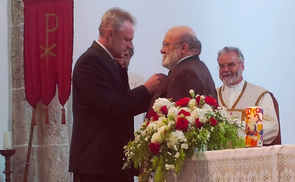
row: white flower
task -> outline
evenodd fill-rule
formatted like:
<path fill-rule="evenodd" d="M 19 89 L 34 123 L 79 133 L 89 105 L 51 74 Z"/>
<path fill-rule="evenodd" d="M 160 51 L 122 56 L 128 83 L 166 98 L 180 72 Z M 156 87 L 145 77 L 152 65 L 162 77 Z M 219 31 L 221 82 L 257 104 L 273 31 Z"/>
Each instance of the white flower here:
<path fill-rule="evenodd" d="M 159 117 L 158 121 L 156 121 L 156 123 L 157 127 L 155 127 L 159 130 L 161 127 L 166 126 L 164 122 L 166 120 L 168 120 L 164 117 Z"/>
<path fill-rule="evenodd" d="M 191 116 L 190 116 L 188 117 L 187 118 L 188 122 L 189 120 L 190 125 L 195 125 L 195 119 L 197 119 Z"/>
<path fill-rule="evenodd" d="M 241 130 L 245 130 L 245 121 L 238 120 L 237 118 L 233 118 L 233 119 L 229 121 L 232 121 L 232 125 L 234 123 L 238 125 L 238 127 L 242 128 L 241 129 Z"/>
<path fill-rule="evenodd" d="M 169 136 L 168 140 L 167 141 L 167 147 L 171 149 L 173 149 L 175 145 L 178 145 L 179 143 L 177 136 L 173 135 L 173 134 L 172 132 Z"/>
<path fill-rule="evenodd" d="M 150 122 L 148 126 L 147 127 L 147 131 L 149 132 L 153 130 L 157 130 L 161 127 L 165 125 L 166 124 L 162 121 L 167 119 L 163 117 L 158 117 L 160 118 L 156 121 Z"/>
<path fill-rule="evenodd" d="M 181 146 L 182 149 L 188 149 L 188 144 L 186 143 L 182 143 Z"/>
<path fill-rule="evenodd" d="M 191 109 L 193 109 L 196 105 L 196 100 L 195 99 L 191 99 L 188 104 Z"/>
<path fill-rule="evenodd" d="M 199 121 L 202 123 L 206 123 L 207 121 L 207 119 L 203 116 L 199 118 Z"/>
<path fill-rule="evenodd" d="M 198 118 L 200 119 L 198 120 L 202 123 L 206 123 L 207 119 L 205 117 L 206 110 L 198 108 L 195 108 L 191 113 L 191 117 L 194 119 L 191 119 L 193 123 L 195 119 Z"/>
<path fill-rule="evenodd" d="M 176 145 L 172 146 L 174 147 L 175 151 L 178 151 L 178 149 Z"/>
<path fill-rule="evenodd" d="M 175 166 L 171 164 L 172 165 L 166 164 L 165 163 L 165 167 L 167 171 L 171 171 L 169 170 L 173 171 L 175 168 Z"/>
<path fill-rule="evenodd" d="M 174 107 L 170 107 L 168 110 L 168 115 L 174 117 L 178 114 L 180 110 L 178 109 L 180 108 Z"/>
<path fill-rule="evenodd" d="M 174 124 L 175 124 L 175 121 L 171 120 L 170 119 L 167 125 L 168 129 L 169 128 Z"/>
<path fill-rule="evenodd" d="M 162 133 L 160 132 L 156 132 L 158 133 L 154 133 L 152 136 L 151 141 L 153 143 L 162 143 L 163 141 Z"/>
<path fill-rule="evenodd" d="M 165 131 L 169 129 L 168 127 L 167 129 L 167 125 L 162 125 L 158 130 L 158 132 L 164 133 Z"/>
<path fill-rule="evenodd" d="M 187 142 L 187 140 L 183 132 L 179 130 L 175 130 L 177 131 L 173 132 L 173 135 L 177 136 L 177 138 L 178 138 L 180 142 Z"/>
<path fill-rule="evenodd" d="M 174 104 L 172 103 L 167 99 L 165 98 L 159 98 L 157 99 L 156 99 L 154 104 L 152 108 L 153 108 L 153 110 L 157 113 L 161 113 L 160 110 L 162 107 L 166 105 L 168 109 Z"/>
<path fill-rule="evenodd" d="M 181 157 L 180 156 L 180 153 L 178 152 L 177 152 L 174 157 L 177 158 Z"/>
<path fill-rule="evenodd" d="M 140 141 L 140 135 L 136 135 L 135 140 L 134 138 L 135 143 L 139 143 Z"/>
<path fill-rule="evenodd" d="M 147 131 L 145 130 L 141 132 L 141 136 L 146 136 L 147 135 Z M 140 135 L 139 136 L 140 138 Z"/>
<path fill-rule="evenodd" d="M 222 106 L 218 106 L 217 111 L 218 112 L 222 115 L 222 117 L 229 119 L 231 118 L 229 114 L 228 116 L 227 108 Z"/>
<path fill-rule="evenodd" d="M 206 113 L 205 112 L 204 110 L 199 108 L 195 108 L 191 113 L 191 116 L 195 118 L 197 118 L 202 116 Z"/>
<path fill-rule="evenodd" d="M 148 132 L 153 131 L 151 130 L 156 129 L 156 122 L 150 122 L 147 127 L 146 130 Z"/>
<path fill-rule="evenodd" d="M 213 113 L 213 110 L 211 106 L 207 104 L 204 104 L 203 108 L 202 108 L 206 114 L 208 111 L 209 113 Z"/>
<path fill-rule="evenodd" d="M 169 135 L 168 141 L 167 139 L 167 144 L 168 148 L 174 149 L 173 148 L 177 151 L 179 149 L 175 149 L 175 147 L 178 147 L 180 143 L 187 142 L 187 140 L 182 131 L 177 130 L 173 132 Z"/>

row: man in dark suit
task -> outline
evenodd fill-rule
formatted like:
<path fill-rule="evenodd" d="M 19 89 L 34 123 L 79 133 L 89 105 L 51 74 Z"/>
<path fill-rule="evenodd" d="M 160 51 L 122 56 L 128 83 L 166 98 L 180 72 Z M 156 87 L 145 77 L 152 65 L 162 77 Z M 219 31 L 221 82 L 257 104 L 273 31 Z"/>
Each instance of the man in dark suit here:
<path fill-rule="evenodd" d="M 197 39 L 196 35 L 193 30 L 189 27 L 185 26 L 178 26 L 170 29 L 166 34 L 163 42 L 163 46 L 161 50 L 163 57 L 162 66 L 170 70 L 168 76 L 164 82 L 159 89 L 155 93 L 151 103 L 150 108 L 151 109 L 154 102 L 159 97 L 172 99 L 172 101 L 176 101 L 184 97 L 190 97 L 189 90 L 193 89 L 196 95 L 197 94 L 209 96 L 210 95 L 217 99 L 217 96 L 215 88 L 215 84 L 209 71 L 207 67 L 199 58 L 201 51 L 201 42 Z"/>
<path fill-rule="evenodd" d="M 155 74 L 142 85 L 130 91 L 127 79 L 122 77 L 122 70 L 119 63 L 114 59 L 124 57 L 124 54 L 132 48 L 132 42 L 134 34 L 134 28 L 135 20 L 130 13 L 118 8 L 113 8 L 104 13 L 99 30 L 99 37 L 98 41 L 94 41 L 89 49 L 84 53 L 80 57 L 77 61 L 73 73 L 73 127 L 70 151 L 69 167 L 69 171 L 74 173 L 74 180 L 81 182 L 133 182 L 135 170 L 122 170 L 124 162 L 124 145 L 134 138 L 134 124 L 133 117 L 138 114 L 146 110 L 150 102 L 151 96 L 165 75 L 161 74 Z"/>

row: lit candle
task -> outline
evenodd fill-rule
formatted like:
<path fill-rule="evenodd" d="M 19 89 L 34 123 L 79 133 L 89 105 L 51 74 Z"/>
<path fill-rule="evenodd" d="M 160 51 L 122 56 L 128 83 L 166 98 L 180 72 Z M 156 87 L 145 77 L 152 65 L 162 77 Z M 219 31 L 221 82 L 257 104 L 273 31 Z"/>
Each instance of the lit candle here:
<path fill-rule="evenodd" d="M 6 149 L 12 149 L 12 136 L 10 131 L 6 131 L 8 132 L 4 132 L 3 139 L 3 148 Z"/>

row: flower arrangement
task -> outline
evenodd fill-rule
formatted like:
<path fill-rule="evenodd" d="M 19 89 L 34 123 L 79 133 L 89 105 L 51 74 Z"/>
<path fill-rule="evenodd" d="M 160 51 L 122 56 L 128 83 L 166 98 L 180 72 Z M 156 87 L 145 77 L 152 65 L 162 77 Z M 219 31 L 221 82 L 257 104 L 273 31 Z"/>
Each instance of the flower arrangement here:
<path fill-rule="evenodd" d="M 240 148 L 245 146 L 245 142 L 243 138 L 238 137 L 238 130 L 241 126 L 227 112 L 226 108 L 219 106 L 213 97 L 200 95 L 195 95 L 193 90 L 189 90 L 192 98 L 186 97 L 174 102 L 168 99 L 162 98 L 158 98 L 153 105 L 153 110 L 148 112 L 144 122 L 141 126 L 139 130 L 135 132 L 135 139 L 131 141 L 124 147 L 125 151 L 126 161 L 123 167 L 125 169 L 133 164 L 136 169 L 140 168 L 141 172 L 139 176 L 139 181 L 148 181 L 154 173 L 154 181 L 165 181 L 166 173 L 168 170 L 178 175 L 186 158 L 192 156 L 196 149 L 200 151 L 204 150 L 202 146 L 207 146 L 207 150 L 217 150 L 231 148 Z"/>

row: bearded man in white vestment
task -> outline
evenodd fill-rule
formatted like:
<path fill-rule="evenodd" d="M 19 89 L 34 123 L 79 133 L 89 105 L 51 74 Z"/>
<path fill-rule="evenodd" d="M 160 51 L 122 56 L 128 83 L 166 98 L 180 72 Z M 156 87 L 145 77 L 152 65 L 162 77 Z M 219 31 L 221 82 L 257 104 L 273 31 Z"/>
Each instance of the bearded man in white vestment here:
<path fill-rule="evenodd" d="M 242 52 L 238 48 L 234 47 L 225 47 L 219 51 L 217 59 L 219 66 L 219 76 L 223 84 L 221 87 L 217 88 L 218 101 L 220 105 L 227 107 L 229 113 L 235 117 L 245 125 L 245 119 L 244 112 L 246 107 L 255 106 L 262 107 L 263 111 L 263 145 L 269 145 L 275 140 L 279 133 L 279 123 L 278 119 L 273 102 L 272 97 L 265 88 L 252 84 L 248 82 L 243 78 L 242 74 L 244 70 L 244 58 Z M 241 130 L 238 135 L 245 137 L 245 133 Z"/>

